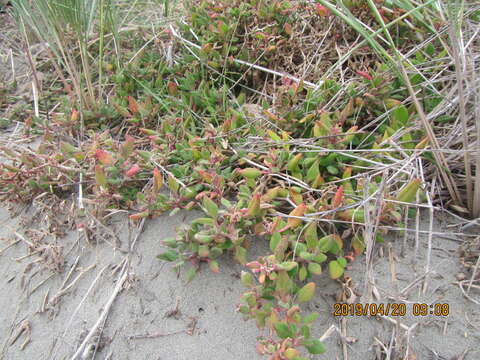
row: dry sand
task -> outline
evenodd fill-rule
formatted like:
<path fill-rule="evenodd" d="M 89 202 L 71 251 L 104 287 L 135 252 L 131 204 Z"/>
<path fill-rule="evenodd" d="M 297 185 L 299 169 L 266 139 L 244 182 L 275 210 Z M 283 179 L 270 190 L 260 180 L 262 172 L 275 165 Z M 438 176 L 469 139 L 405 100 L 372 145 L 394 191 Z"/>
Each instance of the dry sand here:
<path fill-rule="evenodd" d="M 38 256 L 34 255 L 18 260 L 28 254 L 26 242 L 20 241 L 8 248 L 18 238 L 13 232 L 23 234 L 26 229 L 20 220 L 22 216 L 12 219 L 3 208 L 0 217 L 0 293 L 0 321 L 1 359 L 70 359 L 85 336 L 99 318 L 115 288 L 120 272 L 112 274 L 112 269 L 126 257 L 130 256 L 130 266 L 123 290 L 116 297 L 105 321 L 99 328 L 103 330 L 96 355 L 86 350 L 84 359 L 125 359 L 180 360 L 261 359 L 255 352 L 256 337 L 261 333 L 252 322 L 244 322 L 234 310 L 243 288 L 237 277 L 242 268 L 228 259 L 221 262 L 221 274 L 213 274 L 206 268 L 188 285 L 172 271 L 170 264 L 161 262 L 155 257 L 161 250 L 160 239 L 174 235 L 175 227 L 193 218 L 195 214 L 166 215 L 146 223 L 144 231 L 139 236 L 134 251 L 128 256 L 105 242 L 89 243 L 75 230 L 56 242 L 47 236 L 43 242 L 61 246 L 65 263 L 63 272 L 54 273 L 41 262 L 30 265 Z M 405 350 L 408 342 L 409 350 L 418 359 L 434 359 L 432 350 L 449 360 L 469 349 L 466 360 L 480 359 L 479 306 L 463 297 L 454 277 L 461 271 L 456 251 L 460 242 L 434 236 L 432 246 L 431 273 L 426 294 L 422 294 L 420 281 L 402 298 L 404 302 L 449 303 L 451 315 L 445 318 L 432 316 L 422 317 L 405 316 L 397 318 L 403 327 L 382 319 L 366 317 L 332 317 L 334 300 L 342 291 L 341 284 L 320 276 L 316 299 L 308 306 L 321 314 L 314 328 L 319 337 L 332 325 L 345 331 L 343 338 L 335 331 L 325 342 L 328 348 L 327 354 L 315 358 L 342 359 L 346 350 L 349 360 L 375 359 L 382 342 L 387 349 L 391 341 L 401 341 L 401 349 Z M 398 281 L 392 281 L 391 268 L 388 255 L 389 244 L 377 246 L 373 270 L 375 285 L 381 298 L 378 302 L 401 302 L 399 292 L 425 273 L 426 238 L 421 237 L 415 266 L 413 265 L 414 239 L 407 241 L 404 257 L 400 256 L 403 238 L 393 239 L 392 244 Z M 120 249 L 127 249 L 137 230 L 124 216 L 118 216 L 111 225 L 120 238 Z M 359 257 L 347 274 L 353 278 L 352 287 L 362 293 L 365 270 L 365 257 Z M 260 239 L 253 247 L 251 258 L 267 251 L 266 243 Z M 83 272 L 82 277 L 57 301 L 53 301 L 60 290 L 74 281 Z M 18 333 L 22 325 L 28 325 L 29 331 L 24 331 L 12 345 L 12 337 Z M 92 350 L 99 339 L 96 335 L 88 345 Z M 359 302 L 369 301 L 365 291 Z M 406 336 L 405 327 L 411 327 L 410 336 Z M 73 266 L 70 280 L 63 284 Z M 469 293 L 478 299 L 478 290 Z M 32 208 L 24 216 L 32 216 Z"/>

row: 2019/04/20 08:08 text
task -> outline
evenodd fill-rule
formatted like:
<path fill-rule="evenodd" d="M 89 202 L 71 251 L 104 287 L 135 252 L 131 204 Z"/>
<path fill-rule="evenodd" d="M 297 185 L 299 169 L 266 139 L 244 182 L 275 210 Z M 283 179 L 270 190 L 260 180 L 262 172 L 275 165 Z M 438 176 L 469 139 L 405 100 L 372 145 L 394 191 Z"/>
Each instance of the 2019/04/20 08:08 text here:
<path fill-rule="evenodd" d="M 407 305 L 403 303 L 382 303 L 378 304 L 374 303 L 365 304 L 359 303 L 355 304 L 339 303 L 335 303 L 333 314 L 335 316 L 375 316 L 379 315 L 386 316 L 407 316 Z M 450 308 L 448 303 L 437 303 L 433 304 L 419 303 L 413 303 L 411 306 L 411 315 L 416 316 L 426 316 L 430 315 L 437 316 L 448 316 Z"/>

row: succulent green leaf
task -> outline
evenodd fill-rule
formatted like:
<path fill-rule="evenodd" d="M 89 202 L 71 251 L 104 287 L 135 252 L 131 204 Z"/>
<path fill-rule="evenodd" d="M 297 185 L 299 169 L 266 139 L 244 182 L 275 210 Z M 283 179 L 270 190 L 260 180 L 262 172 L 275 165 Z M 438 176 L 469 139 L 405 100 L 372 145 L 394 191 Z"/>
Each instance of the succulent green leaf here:
<path fill-rule="evenodd" d="M 270 241 L 270 249 L 273 253 L 274 252 L 277 246 L 280 242 L 281 241 L 281 237 L 280 233 L 276 232 L 271 236 Z"/>
<path fill-rule="evenodd" d="M 223 251 L 223 250 L 217 247 L 212 247 L 210 250 L 209 258 L 211 259 L 215 259 L 222 255 Z"/>
<path fill-rule="evenodd" d="M 302 258 L 304 260 L 310 261 L 314 259 L 314 255 L 306 251 L 304 251 L 299 254 L 300 258 Z"/>
<path fill-rule="evenodd" d="M 280 293 L 281 294 L 286 294 L 291 290 L 293 283 L 288 274 L 286 271 L 279 271 L 278 274 L 276 281 L 276 291 Z"/>
<path fill-rule="evenodd" d="M 193 267 L 192 267 L 186 272 L 185 277 L 186 275 L 186 281 L 187 283 L 191 282 L 196 275 L 197 273 L 197 269 Z"/>
<path fill-rule="evenodd" d="M 327 235 L 319 240 L 319 244 L 318 245 L 319 250 L 324 253 L 327 252 L 332 248 L 334 240 L 333 239 L 331 235 Z"/>
<path fill-rule="evenodd" d="M 310 167 L 307 173 L 306 180 L 310 183 L 314 181 L 320 173 L 319 166 L 319 162 L 317 159 Z"/>
<path fill-rule="evenodd" d="M 310 327 L 306 325 L 302 325 L 301 329 L 301 333 L 304 338 L 306 339 L 310 338 Z"/>
<path fill-rule="evenodd" d="M 297 294 L 297 299 L 300 303 L 310 301 L 313 297 L 315 293 L 315 283 L 311 282 L 310 282 L 300 289 Z"/>
<path fill-rule="evenodd" d="M 313 260 L 318 263 L 322 263 L 326 261 L 327 260 L 327 256 L 323 253 L 319 253 L 319 254 L 314 256 Z"/>
<path fill-rule="evenodd" d="M 178 245 L 178 243 L 176 239 L 174 238 L 167 238 L 162 241 L 165 245 L 172 248 L 176 248 Z"/>
<path fill-rule="evenodd" d="M 307 349 L 310 354 L 321 354 L 325 352 L 326 350 L 325 346 L 323 344 L 320 340 L 316 339 L 312 340 L 308 340 L 310 341 L 304 343 L 305 348 Z"/>
<path fill-rule="evenodd" d="M 210 225 L 214 225 L 214 219 L 210 218 L 198 218 L 194 220 L 193 220 L 191 224 L 193 225 L 193 224 Z"/>
<path fill-rule="evenodd" d="M 175 193 L 177 193 L 180 185 L 179 184 L 175 178 L 171 175 L 169 175 L 168 178 L 168 185 L 171 191 Z"/>
<path fill-rule="evenodd" d="M 247 251 L 245 248 L 238 246 L 235 249 L 235 253 L 234 257 L 237 262 L 241 264 L 246 264 L 247 261 L 246 260 Z"/>
<path fill-rule="evenodd" d="M 281 339 L 285 339 L 289 337 L 293 337 L 294 335 L 291 331 L 290 327 L 285 323 L 281 322 L 279 322 L 275 324 L 275 330 L 277 334 Z"/>
<path fill-rule="evenodd" d="M 209 263 L 209 267 L 211 271 L 216 273 L 220 272 L 220 270 L 219 265 L 217 261 L 210 261 Z"/>
<path fill-rule="evenodd" d="M 308 271 L 311 273 L 316 275 L 320 275 L 322 273 L 322 269 L 320 264 L 312 262 L 308 264 Z"/>
<path fill-rule="evenodd" d="M 306 267 L 302 265 L 299 271 L 299 279 L 300 281 L 304 281 L 306 278 L 308 274 Z"/>
<path fill-rule="evenodd" d="M 307 227 L 304 234 L 306 242 L 307 247 L 309 250 L 313 250 L 317 247 L 318 243 L 317 224 L 316 222 L 311 222 Z"/>
<path fill-rule="evenodd" d="M 282 270 L 289 271 L 293 269 L 298 266 L 297 262 L 291 261 L 287 262 L 283 262 L 279 264 L 275 265 L 278 266 L 276 267 Z"/>
<path fill-rule="evenodd" d="M 338 263 L 344 268 L 346 267 L 347 263 L 346 259 L 343 257 L 339 257 L 337 260 Z"/>
<path fill-rule="evenodd" d="M 314 322 L 319 316 L 319 314 L 315 312 L 310 314 L 309 314 L 304 317 L 303 321 L 305 324 L 309 324 Z"/>
<path fill-rule="evenodd" d="M 329 272 L 330 276 L 332 279 L 336 279 L 342 276 L 344 272 L 344 267 L 339 264 L 338 261 L 332 260 L 334 261 L 330 261 L 329 266 Z"/>
<path fill-rule="evenodd" d="M 250 272 L 242 271 L 241 274 L 241 280 L 244 285 L 248 287 L 252 286 L 253 284 L 253 276 Z"/>
<path fill-rule="evenodd" d="M 177 260 L 179 255 L 178 254 L 176 251 L 172 250 L 169 250 L 165 252 L 158 255 L 157 258 L 162 259 L 160 260 L 171 261 L 169 262 Z"/>
<path fill-rule="evenodd" d="M 401 105 L 392 111 L 392 118 L 395 119 L 393 120 L 398 122 L 403 126 L 405 126 L 407 124 L 409 117 L 408 111 L 406 107 L 403 105 Z"/>
<path fill-rule="evenodd" d="M 208 197 L 206 196 L 204 196 L 202 202 L 202 204 L 205 209 L 207 214 L 212 217 L 215 218 L 218 214 L 219 209 L 216 203 Z"/>

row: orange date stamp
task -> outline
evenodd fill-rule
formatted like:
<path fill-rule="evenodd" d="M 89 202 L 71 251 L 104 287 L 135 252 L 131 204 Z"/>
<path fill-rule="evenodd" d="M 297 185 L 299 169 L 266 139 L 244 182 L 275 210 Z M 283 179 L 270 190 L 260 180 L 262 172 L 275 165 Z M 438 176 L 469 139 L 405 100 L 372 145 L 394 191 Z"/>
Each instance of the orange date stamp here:
<path fill-rule="evenodd" d="M 364 303 L 366 304 L 359 303 L 355 304 L 339 303 L 335 303 L 333 314 L 335 316 L 377 316 L 379 315 L 384 316 L 401 317 L 409 315 L 416 316 L 440 316 L 445 317 L 449 315 L 450 308 L 448 303 L 436 303 L 432 304 L 422 303 L 414 303 L 407 307 L 407 304 L 403 303 Z"/>

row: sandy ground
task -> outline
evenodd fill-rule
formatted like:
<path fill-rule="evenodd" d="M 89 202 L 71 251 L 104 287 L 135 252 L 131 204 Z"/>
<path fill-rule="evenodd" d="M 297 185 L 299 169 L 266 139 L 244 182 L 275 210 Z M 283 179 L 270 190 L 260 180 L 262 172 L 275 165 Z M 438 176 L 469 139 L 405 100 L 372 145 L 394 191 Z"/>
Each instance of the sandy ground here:
<path fill-rule="evenodd" d="M 70 359 L 100 316 L 113 293 L 121 272 L 115 269 L 126 257 L 130 259 L 128 275 L 105 320 L 100 322 L 101 336 L 98 331 L 86 347 L 92 350 L 99 344 L 98 351 L 81 351 L 85 359 L 164 359 L 175 360 L 198 359 L 261 359 L 255 352 L 256 337 L 261 333 L 252 322 L 245 322 L 234 311 L 243 287 L 237 278 L 241 267 L 228 260 L 221 261 L 221 274 L 213 274 L 206 268 L 188 285 L 171 270 L 170 264 L 161 262 L 155 257 L 161 250 L 160 239 L 174 235 L 175 227 L 193 218 L 195 214 L 166 215 L 146 222 L 144 230 L 137 238 L 133 252 L 123 252 L 136 237 L 137 228 L 121 215 L 110 224 L 119 237 L 118 250 L 105 242 L 89 243 L 81 233 L 74 231 L 57 240 L 45 236 L 42 242 L 58 249 L 65 262 L 61 272 L 52 271 L 38 254 L 29 254 L 27 241 L 34 241 L 25 235 L 23 241 L 15 233 L 24 234 L 39 224 L 26 225 L 33 209 L 12 219 L 4 208 L 0 213 L 0 321 L 1 359 Z M 479 306 L 465 298 L 455 281 L 461 269 L 456 252 L 460 242 L 454 236 L 432 238 L 431 264 L 426 294 L 422 291 L 427 244 L 425 236 L 420 238 L 415 262 L 415 237 L 406 240 L 405 256 L 401 257 L 402 237 L 376 248 L 373 267 L 373 279 L 380 299 L 375 299 L 377 303 L 449 303 L 449 317 L 430 316 L 413 317 L 410 304 L 406 316 L 395 318 L 399 323 L 372 317 L 332 317 L 333 305 L 345 288 L 324 276 L 319 277 L 316 300 L 309 304 L 310 309 L 321 314 L 314 328 L 319 337 L 333 326 L 340 331 L 333 331 L 325 341 L 329 352 L 315 358 L 361 360 L 385 359 L 379 354 L 381 348 L 397 344 L 397 353 L 404 354 L 408 346 L 410 359 L 436 359 L 435 352 L 440 355 L 439 359 L 454 359 L 468 349 L 465 360 L 480 359 Z M 348 272 L 352 279 L 350 286 L 359 294 L 361 303 L 368 301 L 368 291 L 364 291 L 365 257 L 359 257 Z M 267 250 L 265 242 L 259 239 L 252 249 L 251 259 Z M 478 290 L 471 290 L 470 296 L 479 298 Z M 392 280 L 392 266 L 395 266 L 396 280 Z"/>
<path fill-rule="evenodd" d="M 257 333 L 252 323 L 244 322 L 235 312 L 234 306 L 242 289 L 234 277 L 241 268 L 229 262 L 224 264 L 222 273 L 214 276 L 207 271 L 203 272 L 188 286 L 166 265 L 154 257 L 160 250 L 160 239 L 174 234 L 175 226 L 182 222 L 182 216 L 171 217 L 167 216 L 150 222 L 138 239 L 135 251 L 130 255 L 131 261 L 128 277 L 109 314 L 100 343 L 103 349 L 97 353 L 96 359 L 108 358 L 116 359 L 218 359 L 257 358 L 254 345 Z M 58 241 L 63 250 L 72 249 L 65 257 L 65 272 L 53 275 L 42 263 L 27 269 L 35 256 L 19 261 L 13 260 L 26 254 L 25 245 L 22 241 L 2 253 L 0 263 L 1 282 L 0 313 L 1 324 L 0 337 L 4 346 L 1 359 L 66 359 L 71 357 L 76 350 L 81 339 L 94 323 L 113 292 L 118 276 L 112 275 L 112 268 L 128 255 L 113 250 L 108 244 L 90 244 L 73 233 Z M 2 238 L 11 239 L 18 220 L 11 220 L 6 212 L 1 212 Z M 27 334 L 22 334 L 14 344 L 10 345 L 12 335 L 26 320 L 31 328 L 31 342 L 21 350 Z M 84 271 L 84 275 L 57 301 L 52 301 L 62 288 L 66 276 L 73 267 L 73 273 L 66 287 Z M 128 220 L 115 223 L 122 246 L 128 242 Z M 39 312 L 48 292 L 50 304 L 45 312 Z M 2 247 L 8 246 L 9 240 L 3 240 Z"/>

